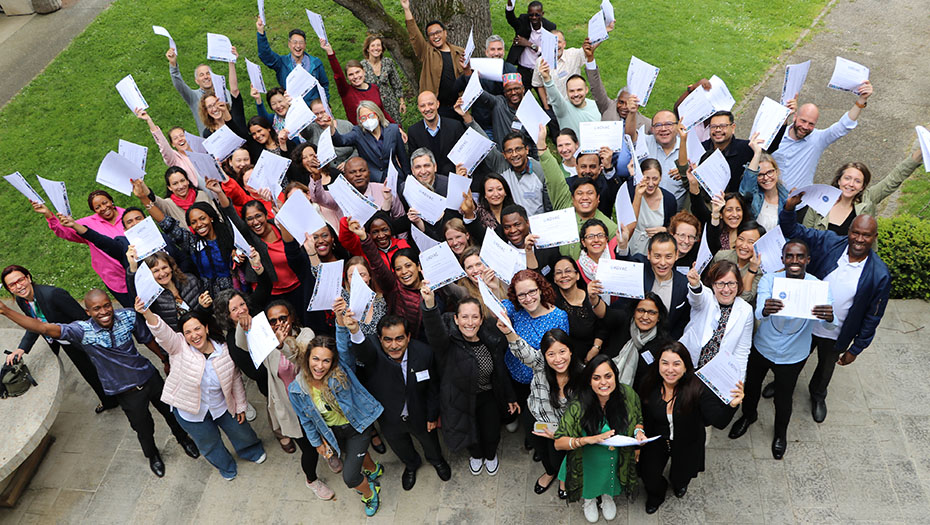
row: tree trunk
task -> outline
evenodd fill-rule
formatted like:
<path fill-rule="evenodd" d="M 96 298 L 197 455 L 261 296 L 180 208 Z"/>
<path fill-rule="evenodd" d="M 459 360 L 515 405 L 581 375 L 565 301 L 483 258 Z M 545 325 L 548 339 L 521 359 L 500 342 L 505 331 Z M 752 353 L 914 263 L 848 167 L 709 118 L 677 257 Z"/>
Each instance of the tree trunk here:
<path fill-rule="evenodd" d="M 450 43 L 465 47 L 470 30 L 474 27 L 474 39 L 477 56 L 483 56 L 484 44 L 486 38 L 492 34 L 492 27 L 489 2 L 485 0 L 411 0 L 411 9 L 419 25 L 422 29 L 429 21 L 440 20 L 446 25 L 448 33 L 447 38 Z"/>
<path fill-rule="evenodd" d="M 387 14 L 379 0 L 334 0 L 334 2 L 350 11 L 355 17 L 365 24 L 370 32 L 381 34 L 383 38 L 383 43 L 405 75 L 410 85 L 418 86 L 420 66 L 409 40 L 404 20 L 399 21 Z"/>

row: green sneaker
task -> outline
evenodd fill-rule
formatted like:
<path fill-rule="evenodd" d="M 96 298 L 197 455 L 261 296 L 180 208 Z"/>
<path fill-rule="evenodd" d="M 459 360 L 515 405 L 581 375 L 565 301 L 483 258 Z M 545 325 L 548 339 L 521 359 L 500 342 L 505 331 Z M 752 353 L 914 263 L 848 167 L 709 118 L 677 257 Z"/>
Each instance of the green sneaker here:
<path fill-rule="evenodd" d="M 367 499 L 363 497 L 362 501 L 365 508 L 365 514 L 369 517 L 375 515 L 380 505 L 380 501 L 379 494 L 381 489 L 380 485 L 376 485 L 373 481 L 369 481 L 369 485 L 372 493 L 371 497 Z"/>
<path fill-rule="evenodd" d="M 367 477 L 368 481 L 374 483 L 377 479 L 383 475 L 384 471 L 383 467 L 381 463 L 375 462 L 375 471 L 370 471 L 363 468 L 362 472 Z"/>

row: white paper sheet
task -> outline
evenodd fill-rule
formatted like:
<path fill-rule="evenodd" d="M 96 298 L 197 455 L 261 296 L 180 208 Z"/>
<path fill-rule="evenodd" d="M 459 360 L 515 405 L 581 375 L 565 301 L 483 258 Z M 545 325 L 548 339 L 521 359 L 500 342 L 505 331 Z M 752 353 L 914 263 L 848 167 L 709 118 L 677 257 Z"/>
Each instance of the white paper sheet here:
<path fill-rule="evenodd" d="M 700 184 L 703 189 L 712 197 L 720 193 L 725 191 L 731 176 L 730 169 L 720 149 L 715 149 L 713 153 L 702 163 L 693 170 L 693 174 Z"/>
<path fill-rule="evenodd" d="M 644 160 L 649 157 L 649 152 L 648 143 L 646 138 L 647 134 L 645 130 L 645 125 L 638 127 L 637 134 L 637 138 L 635 142 L 635 151 L 630 152 L 631 154 L 635 154 L 637 161 L 641 163 Z"/>
<path fill-rule="evenodd" d="M 609 147 L 612 151 L 616 152 L 621 150 L 623 145 L 624 127 L 624 121 L 591 121 L 579 123 L 579 154 L 598 153 L 601 147 Z"/>
<path fill-rule="evenodd" d="M 731 111 L 733 106 L 735 105 L 735 101 L 723 80 L 714 74 L 709 80 L 712 87 L 710 91 L 705 91 L 716 111 Z"/>
<path fill-rule="evenodd" d="M 228 125 L 224 125 L 209 136 L 204 142 L 204 148 L 220 163 L 230 156 L 234 151 L 242 146 L 246 141 L 231 130 Z"/>
<path fill-rule="evenodd" d="M 142 300 L 145 309 L 149 308 L 164 290 L 156 281 L 150 269 L 144 262 L 141 261 L 134 276 L 134 282 L 137 297 Z"/>
<path fill-rule="evenodd" d="M 600 42 L 607 40 L 609 37 L 606 27 L 605 17 L 603 11 L 599 10 L 589 19 L 588 26 L 588 38 L 593 46 L 594 45 Z"/>
<path fill-rule="evenodd" d="M 143 171 L 145 171 L 147 158 L 148 148 L 119 138 L 118 147 L 118 153 L 133 162 Z"/>
<path fill-rule="evenodd" d="M 331 262 L 325 262 L 320 264 L 312 296 L 308 306 L 307 311 L 326 311 L 332 309 L 334 301 L 339 297 L 342 286 L 344 262 L 342 259 Z"/>
<path fill-rule="evenodd" d="M 505 242 L 495 233 L 493 229 L 488 228 L 481 247 L 480 254 L 480 258 L 487 267 L 491 268 L 500 279 L 509 285 L 511 279 L 515 273 L 515 269 L 520 265 L 518 259 L 523 255 L 525 264 L 525 256 L 522 250 L 517 250 Z"/>
<path fill-rule="evenodd" d="M 557 58 L 558 40 L 557 36 L 543 28 L 541 31 L 541 41 L 539 47 L 539 55 L 549 66 L 551 74 L 555 78 L 558 74 L 558 65 Z"/>
<path fill-rule="evenodd" d="M 781 105 L 786 105 L 789 100 L 797 99 L 802 88 L 807 78 L 811 63 L 812 61 L 808 60 L 802 63 L 786 65 L 785 78 L 781 100 Z"/>
<path fill-rule="evenodd" d="M 357 267 L 354 267 L 352 273 L 350 280 L 349 301 L 348 308 L 354 315 L 357 320 L 364 320 L 371 304 L 375 298 L 375 294 L 365 282 L 359 273 Z"/>
<path fill-rule="evenodd" d="M 632 447 L 642 445 L 656 440 L 662 437 L 661 435 L 648 438 L 641 442 L 636 439 L 636 438 L 623 435 L 615 435 L 597 444 L 602 446 L 625 447 Z"/>
<path fill-rule="evenodd" d="M 493 293 L 492 293 L 483 280 L 479 280 L 478 283 L 479 292 L 483 303 L 498 319 L 512 331 L 513 327 L 508 315 L 506 309 Z"/>
<path fill-rule="evenodd" d="M 646 106 L 652 91 L 660 69 L 632 55 L 627 73 L 627 87 L 631 95 L 636 96 L 639 100 L 639 106 Z"/>
<path fill-rule="evenodd" d="M 688 161 L 694 164 L 698 165 L 702 156 L 706 153 L 706 151 L 699 137 L 698 129 L 693 129 L 688 133 L 686 142 Z"/>
<path fill-rule="evenodd" d="M 318 85 L 317 79 L 303 67 L 295 67 L 288 75 L 285 80 L 286 93 L 292 97 L 292 107 L 294 101 L 299 98 L 303 98 L 308 92 Z M 321 88 L 320 92 L 324 92 Z"/>
<path fill-rule="evenodd" d="M 216 160 L 213 156 L 207 153 L 187 152 L 188 158 L 194 166 L 198 175 L 205 179 L 214 179 L 222 182 L 226 180 L 223 173 Z"/>
<path fill-rule="evenodd" d="M 421 253 L 440 244 L 440 242 L 430 237 L 413 225 L 410 229 L 412 239 Z"/>
<path fill-rule="evenodd" d="M 479 81 L 480 75 L 476 74 L 472 74 L 462 94 L 462 111 L 468 111 L 479 97 L 483 91 Z"/>
<path fill-rule="evenodd" d="M 579 242 L 579 230 L 574 209 L 570 208 L 563 209 L 535 215 L 529 217 L 529 224 L 531 233 L 538 236 L 535 246 L 539 249 L 577 243 Z"/>
<path fill-rule="evenodd" d="M 448 160 L 457 165 L 462 164 L 466 169 L 469 175 L 473 173 L 475 169 L 485 158 L 495 146 L 494 142 L 490 140 L 482 134 L 469 127 L 456 143 L 447 155 Z"/>
<path fill-rule="evenodd" d="M 8 182 L 29 200 L 32 202 L 36 202 L 44 204 L 45 201 L 41 197 L 32 187 L 18 171 L 14 173 L 3 177 Z"/>
<path fill-rule="evenodd" d="M 829 292 L 829 283 L 825 281 L 819 281 L 779 277 L 775 277 L 773 281 L 772 298 L 783 301 L 784 309 L 772 315 L 778 316 L 809 319 L 817 319 L 812 313 L 812 309 L 816 306 L 827 305 L 831 304 Z"/>
<path fill-rule="evenodd" d="M 149 106 L 142 95 L 131 74 L 123 78 L 116 85 L 117 90 L 127 107 L 134 113 L 135 109 L 147 109 Z"/>
<path fill-rule="evenodd" d="M 925 169 L 930 169 L 930 130 L 928 130 L 923 126 L 917 126 L 915 128 L 922 154 L 922 160 Z"/>
<path fill-rule="evenodd" d="M 202 137 L 190 133 L 185 130 L 185 136 L 186 140 L 192 151 L 199 153 L 208 153 L 206 149 L 202 144 L 206 141 Z"/>
<path fill-rule="evenodd" d="M 139 169 L 136 164 L 115 152 L 109 151 L 99 166 L 96 177 L 96 182 L 104 185 L 128 196 L 132 195 L 132 180 L 144 178 L 145 173 Z"/>
<path fill-rule="evenodd" d="M 546 125 L 551 120 L 548 114 L 541 107 L 531 92 L 527 92 L 518 107 L 515 113 L 517 119 L 524 127 L 529 135 L 533 138 L 534 142 L 538 141 L 540 125 Z"/>
<path fill-rule="evenodd" d="M 165 27 L 153 25 L 152 27 L 154 34 L 166 37 L 169 39 L 169 47 L 175 50 L 177 54 L 177 47 L 175 42 Z"/>
<path fill-rule="evenodd" d="M 435 290 L 460 279 L 466 276 L 465 271 L 463 270 L 456 257 L 447 243 L 444 242 L 420 253 L 420 262 L 424 280 L 429 282 L 429 286 L 431 290 Z"/>
<path fill-rule="evenodd" d="M 822 216 L 826 217 L 829 213 L 833 206 L 842 195 L 842 190 L 833 186 L 822 184 L 814 184 L 793 190 L 788 197 L 805 192 L 797 209 L 801 209 L 805 206 L 809 206 Z"/>
<path fill-rule="evenodd" d="M 207 59 L 212 60 L 236 63 L 236 58 L 231 52 L 232 45 L 229 38 L 224 35 L 212 33 L 207 33 Z"/>
<path fill-rule="evenodd" d="M 228 91 L 226 87 L 226 80 L 225 76 L 217 74 L 211 70 L 210 73 L 212 84 L 214 88 L 214 93 L 218 100 L 227 104 L 227 105 L 231 105 L 231 101 L 227 96 Z"/>
<path fill-rule="evenodd" d="M 644 267 L 643 263 L 610 259 L 603 256 L 598 263 L 595 279 L 601 281 L 604 293 L 614 296 L 629 298 L 640 299 L 644 298 L 644 288 L 643 277 Z"/>
<path fill-rule="evenodd" d="M 472 180 L 471 178 L 459 175 L 455 173 L 448 173 L 448 179 L 446 201 L 446 209 L 458 210 L 461 206 L 464 199 L 463 194 L 467 193 L 470 194 L 470 187 Z"/>
<path fill-rule="evenodd" d="M 387 171 L 387 175 L 385 179 L 384 186 L 390 189 L 393 196 L 397 199 L 397 186 L 399 175 L 396 165 L 395 165 L 393 156 L 391 156 L 388 163 Z M 319 150 L 317 156 L 319 157 Z"/>
<path fill-rule="evenodd" d="M 638 184 L 642 181 L 643 175 L 641 163 L 638 159 L 634 163 L 634 171 L 631 175 L 633 178 L 634 185 Z M 634 143 L 629 135 L 624 135 L 624 142 L 626 143 L 627 149 L 631 152 L 631 156 L 635 154 L 636 148 Z"/>
<path fill-rule="evenodd" d="M 252 173 L 247 185 L 256 190 L 260 190 L 266 188 L 270 190 L 273 196 L 279 195 L 282 190 L 282 184 L 285 174 L 291 163 L 291 160 L 273 153 L 267 150 L 263 150 L 253 169 Z M 298 241 L 302 242 L 302 238 Z"/>
<path fill-rule="evenodd" d="M 342 176 L 340 174 L 332 183 L 328 188 L 330 194 L 336 202 L 345 217 L 351 217 L 358 221 L 362 225 L 366 224 L 371 217 L 379 210 L 378 205 L 368 198 L 363 195 Z"/>
<path fill-rule="evenodd" d="M 750 133 L 751 138 L 757 131 L 765 141 L 762 146 L 767 151 L 776 135 L 790 113 L 790 109 L 765 96 L 756 114 L 754 120 Z"/>
<path fill-rule="evenodd" d="M 605 25 L 609 25 L 615 21 L 615 16 L 614 9 L 612 5 L 610 0 L 602 0 L 601 5 L 601 11 L 603 12 L 605 21 Z"/>
<path fill-rule="evenodd" d="M 835 67 L 830 80 L 829 87 L 834 89 L 852 92 L 858 94 L 858 90 L 859 86 L 869 79 L 869 68 L 855 62 L 837 56 Z"/>
<path fill-rule="evenodd" d="M 251 246 L 241 233 L 238 228 L 233 225 L 234 245 L 236 249 L 240 251 L 242 255 L 247 257 L 251 251 Z"/>
<path fill-rule="evenodd" d="M 264 83 L 261 69 L 259 65 L 250 61 L 251 60 L 246 59 L 246 66 L 251 85 L 257 89 L 259 93 L 266 93 L 267 91 Z"/>
<path fill-rule="evenodd" d="M 313 234 L 326 226 L 325 222 L 302 191 L 294 191 L 281 207 L 275 217 L 298 242 L 302 244 L 306 238 L 306 234 Z"/>
<path fill-rule="evenodd" d="M 782 253 L 783 247 L 786 242 L 780 227 L 776 227 L 769 231 L 754 243 L 753 247 L 760 260 L 760 269 L 762 273 L 773 273 L 781 270 L 784 266 L 782 259 Z"/>
<path fill-rule="evenodd" d="M 440 220 L 445 212 L 446 206 L 446 197 L 437 194 L 428 189 L 419 182 L 413 175 L 406 177 L 403 194 L 410 208 L 416 209 L 424 221 L 434 224 Z"/>
<path fill-rule="evenodd" d="M 337 156 L 332 139 L 332 134 L 327 130 L 323 130 L 320 136 L 317 146 L 317 157 L 321 168 L 325 167 L 331 162 L 335 160 Z M 393 190 L 396 196 L 396 181 Z"/>
<path fill-rule="evenodd" d="M 502 82 L 504 62 L 502 58 L 495 58 L 473 57 L 469 63 L 473 71 L 478 73 L 480 78 L 497 82 Z"/>
<path fill-rule="evenodd" d="M 637 218 L 634 212 L 628 188 L 631 182 L 627 181 L 619 189 L 616 196 L 615 205 L 616 219 L 619 226 L 624 226 L 637 222 Z"/>
<path fill-rule="evenodd" d="M 731 352 L 721 350 L 706 364 L 695 372 L 697 377 L 715 394 L 727 405 L 732 401 L 731 391 L 737 389 L 737 383 L 744 379 L 740 365 L 735 360 Z"/>
<path fill-rule="evenodd" d="M 262 21 L 263 24 L 267 25 L 264 8 L 264 0 L 257 0 L 257 4 L 259 16 Z"/>
<path fill-rule="evenodd" d="M 64 182 L 49 180 L 37 175 L 38 181 L 46 194 L 58 213 L 61 213 L 65 215 L 72 216 L 72 212 L 69 199 L 67 193 L 66 186 Z"/>
<path fill-rule="evenodd" d="M 704 269 L 709 265 L 713 258 L 713 254 L 710 250 L 707 240 L 707 228 L 704 229 L 698 251 L 695 261 L 696 265 L 695 267 L 699 275 L 703 273 Z"/>
<path fill-rule="evenodd" d="M 323 40 L 328 43 L 328 39 L 323 19 L 321 15 L 310 10 L 306 10 L 307 17 L 312 27 L 318 38 Z"/>
<path fill-rule="evenodd" d="M 694 91 L 685 98 L 678 107 L 678 111 L 680 116 L 680 124 L 690 131 L 697 123 L 702 122 L 711 116 L 717 111 L 706 92 L 702 87 L 697 87 Z"/>
<path fill-rule="evenodd" d="M 292 100 L 285 116 L 284 128 L 288 131 L 288 138 L 292 140 L 304 129 L 310 124 L 316 120 L 316 116 L 301 97 L 292 98 Z M 331 135 L 328 129 L 327 129 L 320 135 Z M 330 136 L 329 140 L 332 140 Z"/>
<path fill-rule="evenodd" d="M 160 231 L 151 216 L 147 216 L 145 219 L 137 223 L 125 231 L 125 235 L 130 244 L 135 247 L 138 260 L 142 260 L 166 247 L 166 243 Z"/>
<path fill-rule="evenodd" d="M 271 351 L 278 347 L 279 342 L 264 312 L 261 312 L 252 318 L 250 329 L 245 333 L 247 341 L 249 354 L 256 369 L 258 369 Z"/>
<path fill-rule="evenodd" d="M 464 48 L 463 56 L 464 58 L 464 64 L 467 66 L 475 49 L 473 26 L 470 30 L 466 45 Z"/>

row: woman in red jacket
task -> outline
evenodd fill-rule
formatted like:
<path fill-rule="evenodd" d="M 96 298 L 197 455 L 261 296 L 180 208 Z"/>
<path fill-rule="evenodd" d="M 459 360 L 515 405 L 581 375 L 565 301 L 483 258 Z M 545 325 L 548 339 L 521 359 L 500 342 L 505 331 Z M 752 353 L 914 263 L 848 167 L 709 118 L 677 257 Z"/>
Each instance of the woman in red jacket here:
<path fill-rule="evenodd" d="M 394 225 L 389 213 L 379 209 L 365 225 L 365 230 L 372 238 L 385 264 L 389 266 L 392 257 L 399 249 L 410 248 L 409 242 L 394 236 Z M 342 217 L 339 224 L 339 241 L 350 254 L 360 256 L 365 256 L 359 237 L 349 230 L 347 218 Z"/>

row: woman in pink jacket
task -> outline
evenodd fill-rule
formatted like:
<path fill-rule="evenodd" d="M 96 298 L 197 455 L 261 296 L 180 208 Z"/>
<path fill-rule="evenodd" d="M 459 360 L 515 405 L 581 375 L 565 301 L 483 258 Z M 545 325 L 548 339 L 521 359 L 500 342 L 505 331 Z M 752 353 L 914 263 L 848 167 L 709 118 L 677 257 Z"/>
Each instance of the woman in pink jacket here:
<path fill-rule="evenodd" d="M 177 333 L 146 307 L 140 298 L 135 299 L 135 309 L 146 318 L 146 324 L 158 342 L 170 355 L 171 370 L 165 382 L 161 400 L 172 407 L 177 420 L 193 439 L 206 459 L 219 470 L 225 480 L 232 481 L 237 475 L 236 462 L 223 443 L 219 430 L 222 429 L 240 457 L 256 463 L 265 462 L 266 455 L 261 442 L 245 418 L 247 401 L 240 373 L 231 359 L 225 344 L 211 337 L 211 334 L 222 334 L 212 326 L 212 318 L 204 312 L 194 311 L 184 314 L 179 321 L 182 333 Z"/>

